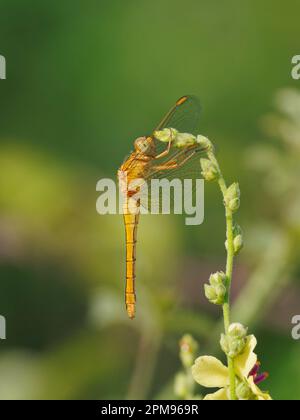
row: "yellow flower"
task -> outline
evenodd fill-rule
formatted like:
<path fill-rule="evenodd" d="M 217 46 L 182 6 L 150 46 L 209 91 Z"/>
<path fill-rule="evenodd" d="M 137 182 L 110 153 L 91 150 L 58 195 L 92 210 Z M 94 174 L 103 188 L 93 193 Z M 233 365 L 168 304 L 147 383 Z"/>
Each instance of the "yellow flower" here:
<path fill-rule="evenodd" d="M 257 385 L 269 376 L 265 373 L 259 375 L 259 364 L 257 361 L 257 356 L 254 352 L 257 342 L 255 337 L 252 335 L 247 338 L 247 342 L 243 352 L 234 359 L 234 367 L 236 376 L 237 388 L 237 397 L 241 400 L 272 400 L 269 394 L 260 390 Z M 221 361 L 211 356 L 198 357 L 192 367 L 192 374 L 195 381 L 204 387 L 213 388 L 221 388 L 216 392 L 208 395 L 203 399 L 208 400 L 230 400 L 229 389 L 229 372 L 227 367 L 223 365 Z"/>

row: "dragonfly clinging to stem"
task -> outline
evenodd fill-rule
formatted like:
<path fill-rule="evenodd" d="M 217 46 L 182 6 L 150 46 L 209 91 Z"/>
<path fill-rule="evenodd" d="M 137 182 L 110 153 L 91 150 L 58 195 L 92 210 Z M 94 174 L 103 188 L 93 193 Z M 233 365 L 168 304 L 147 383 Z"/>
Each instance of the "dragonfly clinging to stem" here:
<path fill-rule="evenodd" d="M 186 132 L 193 133 L 199 120 L 200 106 L 197 98 L 193 96 L 182 96 L 174 105 L 151 134 L 147 136 L 137 138 L 134 143 L 134 150 L 124 162 L 121 166 L 118 172 L 118 177 L 120 188 L 124 198 L 123 203 L 123 214 L 125 227 L 126 241 L 126 275 L 125 298 L 126 307 L 129 318 L 133 319 L 135 315 L 136 298 L 135 289 L 136 268 L 135 270 L 136 254 L 137 231 L 139 219 L 139 199 L 136 203 L 136 211 L 132 211 L 129 205 L 130 200 L 139 190 L 141 186 L 129 187 L 138 179 L 142 179 L 146 182 L 156 177 L 173 172 L 182 167 L 195 156 L 197 152 L 203 151 L 203 147 L 196 143 L 187 145 L 186 147 L 178 147 L 174 146 L 174 139 L 172 133 L 180 131 L 182 133 Z M 169 128 L 171 134 L 169 140 L 164 143 L 158 140 L 156 133 Z"/>

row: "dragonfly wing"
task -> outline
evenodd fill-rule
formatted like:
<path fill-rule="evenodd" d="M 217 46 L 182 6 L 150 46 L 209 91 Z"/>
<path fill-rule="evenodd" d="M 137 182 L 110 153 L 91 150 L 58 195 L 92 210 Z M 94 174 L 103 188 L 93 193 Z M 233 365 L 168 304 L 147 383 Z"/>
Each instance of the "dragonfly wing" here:
<path fill-rule="evenodd" d="M 161 130 L 165 128 L 174 128 L 181 132 L 185 132 L 193 134 L 197 134 L 197 130 L 199 122 L 201 112 L 201 108 L 199 100 L 196 96 L 192 95 L 186 95 L 177 100 L 177 101 L 167 114 L 164 117 L 159 124 L 155 129 L 152 134 L 157 130 Z"/>
<path fill-rule="evenodd" d="M 158 205 L 159 199 L 151 193 L 151 181 L 154 179 L 158 180 L 165 179 L 170 181 L 174 179 L 194 179 L 200 177 L 200 168 L 199 161 L 202 150 L 199 145 L 195 144 L 188 147 L 181 148 L 171 145 L 170 150 L 159 159 L 154 158 L 149 164 L 143 178 L 147 186 L 144 191 L 142 188 L 140 194 L 142 205 L 149 210 L 152 205 Z M 156 130 L 162 130 L 165 128 L 173 128 L 182 133 L 188 133 L 194 135 L 198 134 L 197 130 L 201 112 L 201 107 L 197 97 L 191 95 L 180 98 L 163 118 L 150 135 L 155 145 L 156 157 L 168 148 L 168 144 L 161 141 L 157 140 L 154 134 Z M 135 166 L 139 164 L 140 157 L 137 153 L 136 159 L 129 163 L 129 171 L 134 171 Z"/>
<path fill-rule="evenodd" d="M 160 155 L 166 148 L 167 144 L 156 139 L 155 134 L 154 136 L 155 131 L 162 130 L 165 128 L 173 128 L 182 133 L 197 134 L 197 130 L 199 122 L 201 111 L 200 103 L 197 97 L 192 95 L 182 97 L 178 100 L 155 128 L 147 137 L 152 138 L 156 156 Z M 135 153 L 135 159 L 129 159 L 125 162 L 127 172 L 134 171 L 134 166 L 139 165 L 139 161 L 143 156 L 143 152 Z M 168 160 L 172 154 L 178 153 L 178 149 L 173 148 L 165 159 Z M 154 165 L 157 163 L 155 158 L 152 163 Z"/>
<path fill-rule="evenodd" d="M 185 188 L 184 193 L 185 197 L 193 197 L 196 187 L 196 179 L 202 178 L 200 166 L 200 157 L 203 156 L 203 150 L 198 146 L 187 150 L 181 150 L 171 154 L 167 159 L 163 159 L 151 168 L 151 172 L 144 178 L 144 190 L 142 187 L 140 195 L 142 205 L 149 211 L 151 207 L 159 208 L 161 213 L 161 205 L 164 192 L 163 187 L 166 183 L 167 180 L 172 186 L 170 190 L 170 199 L 171 209 L 174 209 L 174 200 L 175 196 L 173 188 L 175 188 L 179 184 L 178 188 L 181 189 Z M 152 187 L 155 185 L 157 189 L 158 184 L 161 186 L 159 192 Z M 190 180 L 188 183 L 184 184 L 184 180 Z"/>

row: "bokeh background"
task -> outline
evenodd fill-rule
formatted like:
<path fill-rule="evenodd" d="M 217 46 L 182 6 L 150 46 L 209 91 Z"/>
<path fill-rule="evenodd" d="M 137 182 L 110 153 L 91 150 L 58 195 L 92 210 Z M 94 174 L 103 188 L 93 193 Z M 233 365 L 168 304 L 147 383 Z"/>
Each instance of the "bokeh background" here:
<path fill-rule="evenodd" d="M 175 398 L 173 390 L 174 376 L 179 369 L 178 342 L 183 333 L 191 333 L 199 343 L 199 354 L 212 353 L 219 356 L 217 339 L 220 328 L 220 313 L 203 299 L 203 285 L 211 272 L 222 269 L 225 264 L 223 207 L 217 185 L 206 185 L 204 225 L 187 228 L 180 216 L 143 216 L 139 227 L 138 260 L 138 318 L 132 322 L 126 318 L 123 301 L 124 275 L 124 234 L 121 216 L 99 216 L 96 212 L 96 182 L 103 177 L 113 177 L 136 136 L 147 133 L 176 99 L 186 93 L 198 94 L 203 108 L 200 131 L 215 142 L 223 171 L 228 181 L 240 181 L 243 205 L 237 217 L 244 230 L 245 247 L 236 264 L 235 273 L 233 319 L 246 323 L 259 339 L 258 353 L 264 369 L 270 371 L 270 379 L 264 384 L 275 399 L 300 399 L 300 343 L 291 339 L 292 317 L 300 312 L 300 220 L 299 160 L 300 156 L 300 82 L 291 78 L 291 57 L 299 53 L 299 25 L 300 3 L 296 0 L 226 0 L 162 0 L 158 1 L 132 0 L 42 1 L 0 0 L 0 53 L 7 59 L 7 80 L 1 81 L 0 144 L 0 313 L 7 318 L 7 341 L 0 340 L 0 399 L 74 399 Z"/>

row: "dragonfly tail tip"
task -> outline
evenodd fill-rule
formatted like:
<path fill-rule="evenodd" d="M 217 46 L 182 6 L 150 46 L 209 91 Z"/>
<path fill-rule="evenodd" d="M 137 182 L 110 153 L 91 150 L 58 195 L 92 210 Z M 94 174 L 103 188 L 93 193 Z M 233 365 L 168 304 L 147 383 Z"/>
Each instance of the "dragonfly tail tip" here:
<path fill-rule="evenodd" d="M 130 319 L 133 320 L 135 317 L 135 308 L 133 304 L 128 304 L 127 307 L 127 312 Z"/>

